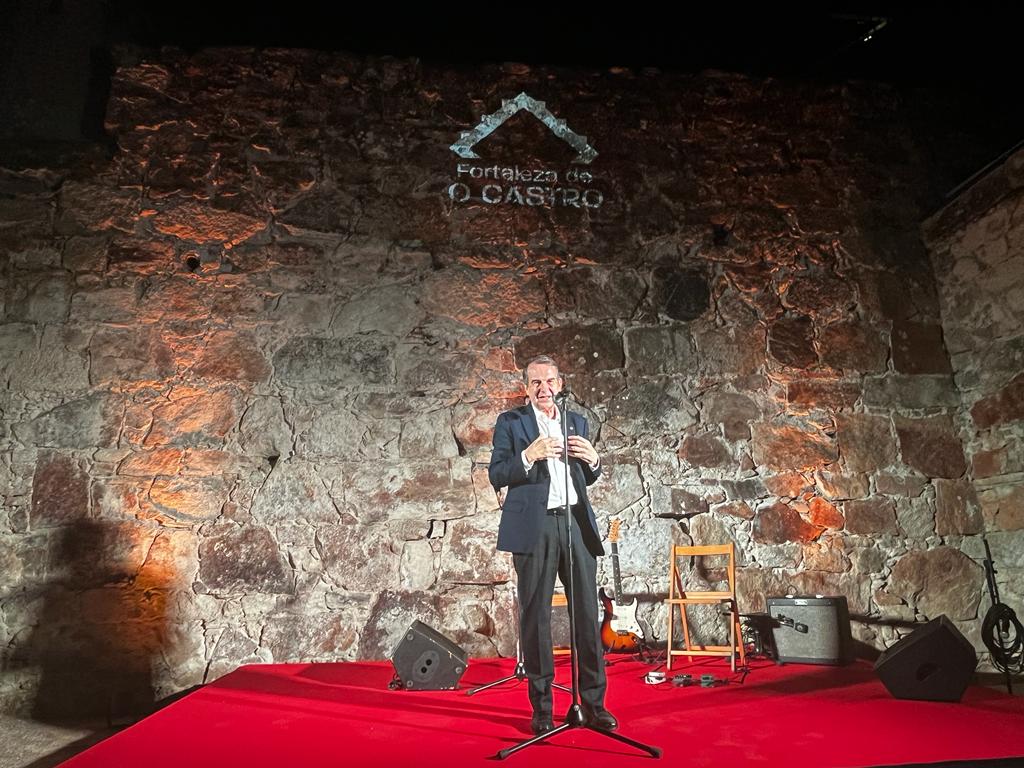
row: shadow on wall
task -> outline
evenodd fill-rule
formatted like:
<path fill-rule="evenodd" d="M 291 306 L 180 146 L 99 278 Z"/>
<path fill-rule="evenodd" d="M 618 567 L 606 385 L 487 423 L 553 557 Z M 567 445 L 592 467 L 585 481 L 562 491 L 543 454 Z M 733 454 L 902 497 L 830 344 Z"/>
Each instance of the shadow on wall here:
<path fill-rule="evenodd" d="M 40 676 L 31 715 L 41 722 L 103 717 L 109 723 L 152 711 L 155 699 L 152 677 L 152 662 L 159 658 L 166 639 L 166 579 L 145 564 L 144 553 L 150 542 L 128 527 L 114 522 L 80 520 L 53 530 L 44 557 L 44 579 L 38 595 L 41 603 L 37 621 L 25 643 L 16 648 L 14 659 L 20 666 L 37 668 Z"/>

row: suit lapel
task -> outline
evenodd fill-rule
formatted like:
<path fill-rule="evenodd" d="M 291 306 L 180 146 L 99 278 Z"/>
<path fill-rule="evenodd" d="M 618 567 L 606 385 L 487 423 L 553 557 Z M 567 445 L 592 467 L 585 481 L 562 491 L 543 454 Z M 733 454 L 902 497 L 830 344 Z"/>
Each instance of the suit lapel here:
<path fill-rule="evenodd" d="M 539 429 L 534 411 L 532 405 L 528 403 L 523 409 L 524 415 L 522 421 L 527 438 L 528 444 L 532 444 L 539 436 Z"/>

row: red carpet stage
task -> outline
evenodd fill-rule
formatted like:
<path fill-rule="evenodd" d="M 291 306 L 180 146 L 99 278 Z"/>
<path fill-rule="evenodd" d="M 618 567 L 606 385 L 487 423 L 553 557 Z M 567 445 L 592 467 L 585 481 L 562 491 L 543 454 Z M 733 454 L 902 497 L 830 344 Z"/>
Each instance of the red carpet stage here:
<path fill-rule="evenodd" d="M 472 661 L 458 691 L 390 691 L 387 686 L 393 671 L 388 662 L 246 666 L 197 691 L 63 764 L 72 768 L 198 768 L 202 766 L 258 768 L 299 768 L 355 766 L 494 766 L 493 754 L 527 737 L 529 717 L 525 683 L 511 683 L 467 698 L 464 690 L 510 673 L 513 660 Z M 679 666 L 685 671 L 714 674 L 732 681 L 714 688 L 645 685 L 642 677 L 652 667 L 627 659 L 609 667 L 609 708 L 622 720 L 622 733 L 664 749 L 661 765 L 697 768 L 869 766 L 991 759 L 1024 755 L 1024 699 L 973 686 L 959 704 L 895 700 L 877 680 L 870 666 L 862 663 L 840 668 L 755 662 L 743 681 L 719 661 Z M 574 730 L 509 757 L 502 765 L 546 767 L 561 761 L 593 767 L 655 764 L 654 760 L 593 732 Z M 568 695 L 555 692 L 556 711 L 568 704 Z M 558 672 L 559 682 L 568 677 L 567 665 Z"/>

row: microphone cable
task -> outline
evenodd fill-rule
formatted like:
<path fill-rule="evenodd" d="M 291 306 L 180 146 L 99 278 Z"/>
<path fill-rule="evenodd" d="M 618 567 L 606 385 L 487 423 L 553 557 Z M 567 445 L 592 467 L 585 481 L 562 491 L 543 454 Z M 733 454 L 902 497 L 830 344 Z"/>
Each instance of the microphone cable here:
<path fill-rule="evenodd" d="M 1024 628 L 1014 612 L 1009 606 L 997 602 L 991 606 L 984 618 L 981 631 L 983 643 L 990 652 L 994 666 L 1006 674 L 1018 675 L 1024 672 Z"/>

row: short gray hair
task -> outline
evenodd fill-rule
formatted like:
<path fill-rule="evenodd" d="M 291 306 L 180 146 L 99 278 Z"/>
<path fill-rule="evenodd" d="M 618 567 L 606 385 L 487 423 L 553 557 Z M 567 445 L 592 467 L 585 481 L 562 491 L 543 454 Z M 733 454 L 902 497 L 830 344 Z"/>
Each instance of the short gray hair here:
<path fill-rule="evenodd" d="M 528 370 L 531 365 L 549 365 L 554 366 L 561 377 L 561 372 L 557 363 L 553 358 L 547 355 L 540 355 L 530 360 L 523 369 L 523 379 L 525 383 L 528 383 Z"/>

